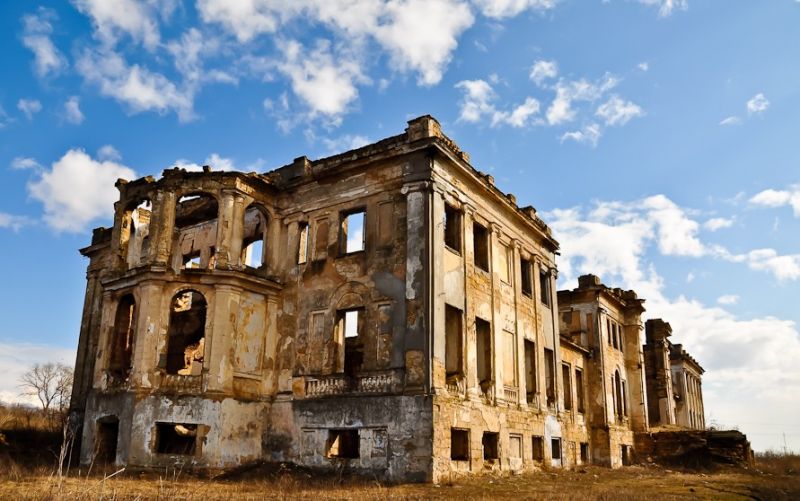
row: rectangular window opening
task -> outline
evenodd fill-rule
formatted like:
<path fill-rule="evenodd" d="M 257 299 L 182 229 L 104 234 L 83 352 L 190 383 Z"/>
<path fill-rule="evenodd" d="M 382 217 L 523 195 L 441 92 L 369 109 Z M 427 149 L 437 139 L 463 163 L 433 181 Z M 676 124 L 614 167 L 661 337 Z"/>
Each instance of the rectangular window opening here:
<path fill-rule="evenodd" d="M 522 294 L 528 297 L 532 297 L 533 293 L 532 266 L 529 260 L 521 258 L 520 260 L 521 282 L 521 290 Z"/>
<path fill-rule="evenodd" d="M 477 223 L 473 223 L 473 240 L 474 262 L 476 267 L 484 271 L 489 271 L 489 233 L 487 228 Z"/>
<path fill-rule="evenodd" d="M 575 383 L 577 398 L 577 408 L 578 412 L 583 413 L 585 412 L 584 386 L 583 379 L 583 370 L 576 368 L 575 371 Z"/>
<path fill-rule="evenodd" d="M 524 347 L 526 388 L 527 402 L 534 403 L 537 393 L 536 358 L 535 343 L 529 340 L 524 340 Z"/>
<path fill-rule="evenodd" d="M 444 233 L 445 245 L 452 250 L 458 253 L 461 253 L 461 237 L 462 233 L 461 228 L 461 223 L 462 217 L 460 211 L 454 207 L 448 204 L 445 204 L 444 225 Z"/>
<path fill-rule="evenodd" d="M 476 329 L 477 361 L 477 377 L 483 391 L 486 392 L 492 380 L 493 371 L 492 364 L 493 358 L 491 336 L 491 324 L 484 320 L 476 317 L 475 321 Z"/>
<path fill-rule="evenodd" d="M 158 422 L 156 425 L 156 452 L 160 454 L 187 455 L 195 455 L 196 451 L 197 437 L 197 433 L 198 429 L 197 424 L 181 423 L 168 423 Z"/>
<path fill-rule="evenodd" d="M 445 305 L 445 332 L 446 336 L 445 343 L 445 355 L 446 377 L 452 377 L 463 375 L 463 336 L 462 321 L 463 315 L 461 310 L 449 305 Z"/>
<path fill-rule="evenodd" d="M 495 460 L 499 458 L 498 441 L 499 443 L 499 433 L 493 432 L 484 432 L 482 438 L 483 456 L 484 460 Z"/>
<path fill-rule="evenodd" d="M 542 436 L 538 436 L 534 435 L 532 438 L 532 459 L 535 461 L 543 461 L 544 455 L 544 439 Z"/>
<path fill-rule="evenodd" d="M 364 311 L 361 307 L 356 309 L 340 310 L 337 313 L 337 327 L 340 333 L 339 342 L 344 341 L 344 363 L 343 367 L 345 375 L 353 375 L 362 369 L 364 354 L 363 337 L 360 335 L 364 324 Z"/>
<path fill-rule="evenodd" d="M 585 442 L 581 442 L 583 443 L 580 443 L 580 456 L 581 462 L 585 463 L 588 462 L 589 458 L 589 444 Z"/>
<path fill-rule="evenodd" d="M 560 460 L 562 456 L 561 447 L 561 438 L 551 438 L 551 458 L 554 460 Z"/>
<path fill-rule="evenodd" d="M 546 385 L 547 406 L 554 406 L 556 401 L 555 386 L 555 378 L 554 355 L 553 351 L 549 349 L 544 349 L 545 359 Z"/>
<path fill-rule="evenodd" d="M 337 430 L 329 430 L 329 434 L 326 446 L 326 457 L 332 458 L 349 459 L 354 459 L 359 458 L 360 447 L 359 438 L 359 431 L 354 429 L 339 429 Z"/>
<path fill-rule="evenodd" d="M 512 250 L 507 246 L 501 244 L 500 249 L 499 255 L 500 261 L 500 269 L 499 271 L 501 280 L 508 284 L 512 284 Z"/>
<path fill-rule="evenodd" d="M 309 228 L 308 223 L 304 222 L 300 222 L 298 226 L 299 238 L 298 242 L 297 263 L 302 264 L 306 263 L 308 259 L 308 244 Z"/>
<path fill-rule="evenodd" d="M 469 430 L 461 429 L 451 428 L 451 460 L 464 461 L 469 460 L 470 456 L 469 437 Z"/>
<path fill-rule="evenodd" d="M 564 396 L 564 410 L 571 410 L 572 408 L 571 373 L 571 369 L 569 364 L 562 364 L 562 373 Z"/>
<path fill-rule="evenodd" d="M 343 254 L 348 254 L 363 251 L 365 250 L 365 219 L 366 211 L 362 209 L 356 211 L 345 213 L 342 218 L 340 229 L 340 240 L 341 250 Z"/>
<path fill-rule="evenodd" d="M 542 304 L 548 307 L 552 306 L 551 305 L 550 275 L 550 272 L 540 271 L 540 299 Z"/>

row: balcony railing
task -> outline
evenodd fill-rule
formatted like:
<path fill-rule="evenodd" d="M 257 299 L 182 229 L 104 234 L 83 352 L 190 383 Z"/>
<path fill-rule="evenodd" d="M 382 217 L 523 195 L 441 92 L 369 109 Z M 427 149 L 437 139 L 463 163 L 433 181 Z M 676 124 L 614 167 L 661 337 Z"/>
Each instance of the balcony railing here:
<path fill-rule="evenodd" d="M 312 377 L 306 377 L 305 382 L 305 396 L 310 397 L 346 394 L 372 394 L 393 393 L 399 391 L 400 382 L 401 380 L 395 371 L 390 371 L 375 374 L 352 376 L 340 374 Z"/>
<path fill-rule="evenodd" d="M 197 376 L 170 374 L 163 374 L 159 388 L 159 390 L 178 393 L 187 393 L 194 394 L 202 392 L 202 376 Z"/>
<path fill-rule="evenodd" d="M 509 403 L 517 404 L 519 401 L 519 392 L 517 387 L 504 386 L 503 391 L 503 396 L 505 401 Z"/>
<path fill-rule="evenodd" d="M 452 376 L 447 378 L 445 385 L 448 393 L 455 396 L 464 396 L 466 392 L 466 379 L 462 376 L 458 376 L 452 377 Z"/>

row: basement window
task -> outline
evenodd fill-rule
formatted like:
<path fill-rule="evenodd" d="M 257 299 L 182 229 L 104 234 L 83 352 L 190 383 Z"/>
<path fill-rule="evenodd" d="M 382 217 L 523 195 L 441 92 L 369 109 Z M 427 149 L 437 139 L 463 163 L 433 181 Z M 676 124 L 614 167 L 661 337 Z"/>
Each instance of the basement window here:
<path fill-rule="evenodd" d="M 477 268 L 487 272 L 489 271 L 489 233 L 487 228 L 477 223 L 473 223 L 473 241 L 474 263 Z"/>
<path fill-rule="evenodd" d="M 543 461 L 544 455 L 544 437 L 535 435 L 532 438 L 532 460 L 537 461 Z"/>
<path fill-rule="evenodd" d="M 470 459 L 469 448 L 469 430 L 461 429 L 451 428 L 451 460 L 462 461 L 466 461 Z"/>
<path fill-rule="evenodd" d="M 561 460 L 562 453 L 561 448 L 561 438 L 551 438 L 551 458 L 554 460 Z"/>
<path fill-rule="evenodd" d="M 483 455 L 483 460 L 495 460 L 499 458 L 498 441 L 499 443 L 499 434 L 495 432 L 484 432 L 482 437 Z"/>
<path fill-rule="evenodd" d="M 461 213 L 455 208 L 445 203 L 444 234 L 445 245 L 450 249 L 457 253 L 461 253 Z"/>
<path fill-rule="evenodd" d="M 343 214 L 340 227 L 340 246 L 342 254 L 347 254 L 364 251 L 365 249 L 365 219 L 366 211 L 360 208 L 359 210 Z"/>
<path fill-rule="evenodd" d="M 168 423 L 158 422 L 156 425 L 156 452 L 160 454 L 187 455 L 195 455 L 196 451 L 197 435 L 197 425 L 185 423 Z"/>
<path fill-rule="evenodd" d="M 359 458 L 359 434 L 358 430 L 352 429 L 341 429 L 337 430 L 330 430 L 326 446 L 326 456 L 330 458 L 351 459 Z"/>

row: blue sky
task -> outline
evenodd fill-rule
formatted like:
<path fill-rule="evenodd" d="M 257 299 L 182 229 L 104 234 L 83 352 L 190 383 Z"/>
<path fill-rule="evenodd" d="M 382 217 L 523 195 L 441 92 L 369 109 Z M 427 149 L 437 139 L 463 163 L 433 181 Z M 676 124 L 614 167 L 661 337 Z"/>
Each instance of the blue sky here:
<path fill-rule="evenodd" d="M 515 192 L 521 205 L 535 205 L 561 241 L 560 287 L 573 287 L 579 274 L 594 271 L 609 285 L 635 289 L 647 299 L 648 314 L 672 323 L 675 342 L 681 342 L 704 364 L 707 421 L 743 429 L 759 450 L 788 446 L 800 451 L 800 308 L 796 305 L 800 294 L 800 155 L 797 137 L 800 119 L 800 3 L 795 1 L 665 0 L 365 0 L 360 2 L 304 0 L 294 2 L 198 0 L 75 0 L 56 2 L 3 2 L 0 24 L 3 73 L 0 92 L 0 240 L 5 263 L 0 334 L 0 398 L 14 399 L 16 374 L 33 361 L 56 359 L 72 362 L 80 322 L 86 262 L 76 251 L 89 243 L 92 227 L 110 224 L 115 178 L 153 175 L 170 166 L 266 171 L 302 155 L 318 158 L 402 132 L 408 118 L 431 113 L 470 156 L 475 167 L 491 173 L 502 190 Z"/>

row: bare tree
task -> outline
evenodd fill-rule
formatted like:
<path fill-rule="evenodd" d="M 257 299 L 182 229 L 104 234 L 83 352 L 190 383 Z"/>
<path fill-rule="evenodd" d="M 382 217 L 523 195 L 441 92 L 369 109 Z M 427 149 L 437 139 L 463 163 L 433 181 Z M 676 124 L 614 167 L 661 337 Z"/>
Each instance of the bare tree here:
<path fill-rule="evenodd" d="M 69 404 L 73 381 L 73 369 L 61 363 L 48 362 L 44 364 L 36 364 L 21 376 L 20 381 L 25 395 L 36 396 L 40 402 L 44 414 L 48 416 L 53 410 L 63 414 Z"/>

